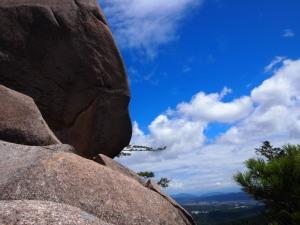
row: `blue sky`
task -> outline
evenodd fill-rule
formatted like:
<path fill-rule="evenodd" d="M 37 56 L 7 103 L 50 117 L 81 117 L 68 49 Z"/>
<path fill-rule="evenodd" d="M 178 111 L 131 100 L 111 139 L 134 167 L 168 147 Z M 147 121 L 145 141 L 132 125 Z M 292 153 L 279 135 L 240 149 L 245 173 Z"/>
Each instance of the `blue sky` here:
<path fill-rule="evenodd" d="M 132 98 L 130 109 L 135 128 L 132 143 L 156 146 L 168 145 L 168 149 L 161 153 L 140 153 L 120 160 L 136 171 L 149 170 L 156 172 L 158 176 L 166 176 L 172 178 L 172 186 L 167 190 L 171 193 L 182 192 L 198 193 L 219 190 L 234 190 L 238 188 L 231 176 L 238 170 L 243 170 L 243 161 L 254 155 L 253 149 L 267 139 L 278 145 L 289 142 L 296 143 L 300 136 L 300 40 L 300 2 L 296 0 L 257 0 L 247 1 L 225 0 L 99 0 L 104 11 L 125 61 L 131 86 Z"/>

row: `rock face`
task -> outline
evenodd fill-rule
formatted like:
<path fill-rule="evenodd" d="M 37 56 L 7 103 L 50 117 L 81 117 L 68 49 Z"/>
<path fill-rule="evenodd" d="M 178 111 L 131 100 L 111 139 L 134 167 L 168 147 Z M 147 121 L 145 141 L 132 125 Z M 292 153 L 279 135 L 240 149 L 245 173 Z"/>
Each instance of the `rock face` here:
<path fill-rule="evenodd" d="M 118 155 L 123 148 L 128 145 L 131 135 L 131 124 L 128 112 L 130 96 L 126 74 L 121 57 L 96 0 L 0 0 L 0 216 L 0 224 L 11 225 L 54 225 L 58 224 L 71 225 L 194 225 L 192 218 L 179 205 L 166 195 L 151 180 L 146 184 L 139 176 L 126 167 L 109 158 Z"/>
<path fill-rule="evenodd" d="M 33 98 L 47 123 L 61 141 L 74 146 L 78 154 L 89 158 L 101 153 L 111 157 L 116 156 L 129 141 L 131 136 L 131 125 L 128 110 L 130 96 L 127 79 L 121 57 L 112 37 L 111 33 L 99 8 L 96 0 L 0 0 L 0 83 L 7 87 L 25 94 Z"/>
<path fill-rule="evenodd" d="M 77 208 L 62 204 L 55 203 L 51 202 L 39 201 L 27 201 L 0 201 L 0 224 L 7 225 L 56 225 L 60 224 L 67 225 L 112 225 L 107 223 L 100 220 L 96 217 Z"/>
<path fill-rule="evenodd" d="M 72 153 L 48 150 L 42 147 L 26 147 L 19 145 L 4 142 L 0 142 L 0 200 L 21 200 L 25 199 L 56 202 L 74 206 L 94 215 L 105 222 L 121 225 L 156 225 L 160 224 L 169 225 L 188 225 L 193 224 L 189 219 L 183 216 L 182 212 L 167 200 L 155 191 L 148 189 L 135 180 L 92 161 L 83 158 Z"/>
<path fill-rule="evenodd" d="M 194 221 L 190 214 L 181 206 L 173 199 L 169 196 L 163 192 L 161 190 L 159 186 L 156 182 L 151 179 L 146 182 L 145 186 L 161 195 L 164 198 L 168 201 L 176 208 L 182 213 L 183 217 L 185 217 L 189 220 L 191 224 L 194 224 Z"/>
<path fill-rule="evenodd" d="M 36 106 L 34 102 L 31 98 L 0 85 L 0 140 L 2 140 L 20 144 L 29 145 L 37 145 L 42 146 L 55 144 L 59 144 L 60 142 L 55 136 L 46 123 L 43 119 L 41 114 Z"/>
<path fill-rule="evenodd" d="M 137 181 L 143 185 L 145 185 L 145 183 L 143 179 L 134 172 L 125 166 L 110 158 L 104 155 L 100 154 L 95 157 L 94 158 L 93 160 L 98 163 L 111 169 L 124 175 L 136 180 Z"/>

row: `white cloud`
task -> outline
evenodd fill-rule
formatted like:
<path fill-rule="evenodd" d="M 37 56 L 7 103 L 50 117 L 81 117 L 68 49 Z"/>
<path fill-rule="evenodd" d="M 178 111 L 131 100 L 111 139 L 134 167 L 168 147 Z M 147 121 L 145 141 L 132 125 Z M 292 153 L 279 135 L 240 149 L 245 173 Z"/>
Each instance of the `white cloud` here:
<path fill-rule="evenodd" d="M 287 142 L 295 139 L 300 138 L 300 60 L 293 61 L 289 60 L 285 60 L 282 67 L 269 79 L 265 80 L 259 87 L 253 89 L 251 93 L 251 98 L 256 106 L 252 114 L 236 126 L 228 130 L 220 139 L 221 142 L 245 143 L 247 142 L 265 139 L 272 139 L 279 142 Z"/>
<path fill-rule="evenodd" d="M 121 161 L 136 171 L 149 170 L 156 172 L 157 176 L 163 176 L 171 178 L 175 182 L 168 191 L 185 191 L 198 192 L 237 187 L 231 176 L 239 170 L 243 170 L 243 161 L 255 155 L 253 149 L 266 139 L 278 146 L 288 143 L 298 143 L 300 136 L 300 60 L 284 60 L 281 67 L 268 79 L 252 90 L 250 96 L 245 96 L 226 102 L 222 99 L 232 91 L 226 87 L 221 93 L 206 94 L 201 91 L 193 97 L 190 102 L 178 104 L 175 110 L 170 110 L 158 116 L 149 126 L 149 134 L 144 134 L 135 122 L 132 143 L 154 146 L 162 146 L 167 145 L 168 149 L 162 152 L 154 153 L 147 152 L 134 154 L 130 157 L 121 158 Z M 212 143 L 206 143 L 205 130 L 211 122 L 226 123 L 236 122 L 227 131 L 222 134 Z"/>
<path fill-rule="evenodd" d="M 296 37 L 295 36 L 295 34 L 293 30 L 291 29 L 285 29 L 283 32 L 283 37 L 288 38 Z"/>
<path fill-rule="evenodd" d="M 297 103 L 299 97 L 300 89 L 300 60 L 293 61 L 291 60 L 284 60 L 283 65 L 280 69 L 276 71 L 272 78 L 266 80 L 258 87 L 253 89 L 251 96 L 254 101 L 259 104 L 263 106 L 268 105 L 280 105 L 291 106 Z"/>
<path fill-rule="evenodd" d="M 250 98 L 245 96 L 234 100 L 230 102 L 222 102 L 223 97 L 232 91 L 225 87 L 221 93 L 215 93 L 206 95 L 205 93 L 201 92 L 195 95 L 192 99 L 190 103 L 180 103 L 177 107 L 177 113 L 193 120 L 211 122 L 220 122 L 229 123 L 234 122 L 243 118 L 251 112 L 252 108 L 252 102 Z"/>
<path fill-rule="evenodd" d="M 160 115 L 151 123 L 149 127 L 151 138 L 154 139 L 154 143 L 164 146 L 168 146 L 172 151 L 170 157 L 174 155 L 175 152 L 181 153 L 184 152 L 188 152 L 194 149 L 201 147 L 205 140 L 205 135 L 204 137 L 203 132 L 206 126 L 206 123 L 201 121 L 191 121 L 184 118 L 170 118 L 166 115 Z"/>
<path fill-rule="evenodd" d="M 274 58 L 270 64 L 265 67 L 265 73 L 270 72 L 279 64 L 283 62 L 283 61 L 287 58 L 282 56 L 278 56 Z"/>
<path fill-rule="evenodd" d="M 132 143 L 137 144 L 145 144 L 157 147 L 158 146 L 168 146 L 169 150 L 164 153 L 164 155 L 172 158 L 177 156 L 177 154 L 190 153 L 203 146 L 206 140 L 204 132 L 210 122 L 220 122 L 229 123 L 236 122 L 247 116 L 251 112 L 253 107 L 251 99 L 248 97 L 242 97 L 231 102 L 226 103 L 222 101 L 225 96 L 231 92 L 231 90 L 225 87 L 220 93 L 206 94 L 202 92 L 195 95 L 190 102 L 186 103 L 184 102 L 177 105 L 176 110 L 169 110 L 155 118 L 149 126 L 149 134 L 145 135 L 141 130 L 135 121 L 133 125 L 133 136 Z"/>
<path fill-rule="evenodd" d="M 116 37 L 122 48 L 132 48 L 141 50 L 149 56 L 151 57 L 155 56 L 156 52 L 158 46 L 170 42 L 178 37 L 177 29 L 179 24 L 189 11 L 193 8 L 201 4 L 203 0 L 123 0 L 99 0 L 102 7 Z"/>

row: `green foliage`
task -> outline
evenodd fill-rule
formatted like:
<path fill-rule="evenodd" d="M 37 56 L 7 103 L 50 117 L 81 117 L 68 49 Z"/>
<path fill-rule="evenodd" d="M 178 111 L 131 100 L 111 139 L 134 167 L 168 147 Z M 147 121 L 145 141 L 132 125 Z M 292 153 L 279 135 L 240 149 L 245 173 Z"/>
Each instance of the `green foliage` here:
<path fill-rule="evenodd" d="M 272 224 L 285 225 L 300 225 L 300 145 L 287 145 L 280 148 L 273 148 L 269 142 L 264 142 L 262 147 L 255 151 L 262 157 L 249 159 L 245 163 L 248 171 L 244 173 L 237 173 L 234 177 L 237 182 L 242 186 L 243 190 L 250 194 L 256 199 L 264 202 L 266 206 L 266 212 L 272 220 Z"/>
<path fill-rule="evenodd" d="M 269 141 L 265 141 L 261 147 L 255 149 L 257 154 L 264 157 L 268 160 L 271 160 L 275 158 L 278 158 L 284 155 L 285 153 L 284 149 L 282 148 L 274 148 Z"/>
<path fill-rule="evenodd" d="M 152 172 L 144 171 L 145 172 L 141 172 L 137 173 L 138 175 L 144 178 L 154 178 L 155 176 L 156 175 Z"/>
<path fill-rule="evenodd" d="M 118 157 L 125 156 L 131 156 L 131 153 L 134 152 L 157 152 L 166 150 L 167 148 L 166 146 L 157 148 L 150 147 L 146 146 L 138 145 L 128 145 L 128 146 L 124 148 L 120 154 L 119 153 Z M 145 179 L 154 178 L 155 176 L 156 175 L 152 172 L 147 171 L 143 171 L 136 174 Z M 168 187 L 171 180 L 168 179 L 163 177 L 156 183 L 163 188 L 167 188 Z"/>
<path fill-rule="evenodd" d="M 169 187 L 169 183 L 172 181 L 167 178 L 164 178 L 164 177 L 160 179 L 157 183 L 157 184 L 163 188 L 165 188 Z"/>
<path fill-rule="evenodd" d="M 154 172 L 145 171 L 137 173 L 139 176 L 145 179 L 147 179 L 154 178 L 155 176 Z M 170 185 L 168 184 L 172 181 L 170 179 L 163 177 L 156 183 L 161 187 L 164 188 L 166 188 Z"/>

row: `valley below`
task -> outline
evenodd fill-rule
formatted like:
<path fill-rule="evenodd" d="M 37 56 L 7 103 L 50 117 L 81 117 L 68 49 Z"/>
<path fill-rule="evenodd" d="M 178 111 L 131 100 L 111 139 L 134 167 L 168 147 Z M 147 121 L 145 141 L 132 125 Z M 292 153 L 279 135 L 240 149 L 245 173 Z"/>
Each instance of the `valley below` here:
<path fill-rule="evenodd" d="M 262 225 L 266 224 L 262 215 L 264 208 L 263 204 L 252 199 L 247 195 L 241 192 L 236 193 L 211 193 L 211 194 L 196 196 L 198 195 L 181 194 L 173 196 L 193 217 L 197 225 Z"/>

